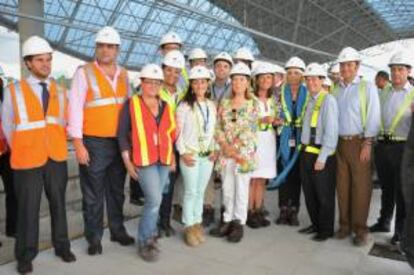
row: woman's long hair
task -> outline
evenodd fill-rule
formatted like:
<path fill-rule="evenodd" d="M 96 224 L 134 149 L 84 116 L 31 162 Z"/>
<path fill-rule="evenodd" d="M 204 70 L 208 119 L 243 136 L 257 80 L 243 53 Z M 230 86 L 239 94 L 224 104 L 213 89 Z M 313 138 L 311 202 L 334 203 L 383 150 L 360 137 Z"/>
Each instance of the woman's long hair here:
<path fill-rule="evenodd" d="M 256 76 L 255 80 L 254 93 L 257 98 L 260 96 L 258 94 L 259 92 L 258 78 L 261 76 L 259 74 L 258 76 Z M 273 95 L 273 90 L 274 82 L 272 85 L 267 91 L 266 97 L 269 98 Z"/>
<path fill-rule="evenodd" d="M 250 88 L 250 86 L 246 88 L 245 94 L 245 98 L 249 100 L 250 99 L 252 98 L 251 93 L 249 90 Z M 230 99 L 233 99 L 234 97 L 234 93 L 233 88 L 232 88 L 230 96 Z M 248 76 L 242 75 L 246 77 L 249 83 L 251 83 L 251 78 Z"/>
<path fill-rule="evenodd" d="M 194 91 L 191 86 L 192 81 L 191 79 L 186 93 L 182 101 L 183 103 L 187 103 L 192 109 L 194 106 L 195 101 L 196 103 L 196 96 Z M 205 96 L 206 99 L 210 98 L 210 91 L 208 87 Z"/>

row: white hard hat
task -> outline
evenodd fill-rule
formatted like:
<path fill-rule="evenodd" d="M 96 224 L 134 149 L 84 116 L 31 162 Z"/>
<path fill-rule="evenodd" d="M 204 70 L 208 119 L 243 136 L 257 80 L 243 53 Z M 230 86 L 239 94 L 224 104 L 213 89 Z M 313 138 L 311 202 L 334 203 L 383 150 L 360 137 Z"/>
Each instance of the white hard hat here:
<path fill-rule="evenodd" d="M 197 79 L 211 79 L 211 75 L 209 70 L 204 66 L 201 66 L 200 65 L 193 67 L 190 71 L 189 78 L 190 80 Z"/>
<path fill-rule="evenodd" d="M 54 51 L 46 40 L 38 36 L 30 36 L 23 44 L 22 51 L 22 55 L 23 57 L 37 55 L 42 54 L 51 53 Z"/>
<path fill-rule="evenodd" d="M 251 71 L 247 65 L 244 63 L 240 62 L 236 64 L 231 68 L 230 74 L 231 76 L 236 75 L 245 75 L 250 77 L 251 75 Z"/>
<path fill-rule="evenodd" d="M 331 66 L 330 71 L 330 73 L 340 73 L 340 68 L 339 63 L 335 63 L 335 64 Z"/>
<path fill-rule="evenodd" d="M 412 57 L 405 51 L 398 51 L 392 56 L 388 64 L 388 66 L 397 65 L 402 65 L 410 67 L 412 67 Z"/>
<path fill-rule="evenodd" d="M 189 55 L 189 60 L 202 59 L 207 59 L 207 55 L 205 51 L 203 49 L 199 48 L 196 48 L 192 50 Z"/>
<path fill-rule="evenodd" d="M 272 64 L 273 72 L 276 73 L 282 74 L 286 74 L 286 72 L 284 68 L 276 64 Z"/>
<path fill-rule="evenodd" d="M 169 32 L 162 36 L 161 40 L 160 41 L 160 47 L 161 47 L 166 44 L 177 44 L 182 45 L 182 41 L 180 37 L 177 33 L 173 32 Z"/>
<path fill-rule="evenodd" d="M 304 71 L 306 66 L 303 60 L 298 57 L 294 56 L 295 57 L 292 57 L 287 61 L 285 65 L 285 69 L 293 68 L 297 68 L 303 71 Z"/>
<path fill-rule="evenodd" d="M 326 71 L 323 67 L 323 66 L 317 63 L 310 63 L 306 68 L 304 74 L 305 77 L 312 76 L 325 77 L 327 76 Z"/>
<path fill-rule="evenodd" d="M 247 48 L 242 47 L 237 50 L 234 56 L 234 59 L 243 60 L 245 60 L 253 62 L 255 59 L 252 54 L 251 51 Z"/>
<path fill-rule="evenodd" d="M 255 77 L 263 74 L 274 74 L 274 69 L 272 65 L 268 63 L 264 62 L 258 65 L 253 72 L 253 74 Z"/>
<path fill-rule="evenodd" d="M 181 52 L 177 50 L 173 50 L 173 51 L 168 52 L 164 57 L 162 64 L 167 66 L 176 68 L 180 69 L 184 67 L 185 65 L 185 60 L 184 56 Z"/>
<path fill-rule="evenodd" d="M 160 66 L 156 64 L 146 64 L 142 69 L 140 73 L 140 78 L 143 79 L 152 79 L 164 81 L 164 75 L 162 70 Z"/>
<path fill-rule="evenodd" d="M 121 41 L 119 33 L 112 27 L 110 26 L 106 26 L 101 29 L 98 32 L 95 39 L 95 43 L 111 44 L 116 45 L 120 45 L 121 43 Z"/>
<path fill-rule="evenodd" d="M 326 77 L 323 82 L 323 85 L 331 87 L 329 86 L 332 86 L 332 80 L 331 82 L 330 78 Z"/>
<path fill-rule="evenodd" d="M 229 63 L 231 64 L 229 65 L 233 65 L 233 60 L 231 56 L 226 52 L 222 52 L 218 54 L 214 57 L 213 62 L 214 63 L 221 60 L 225 61 Z"/>
<path fill-rule="evenodd" d="M 351 47 L 350 47 L 343 48 L 338 57 L 338 62 L 341 63 L 355 61 L 359 62 L 361 61 L 361 57 L 359 52 L 355 49 Z"/>

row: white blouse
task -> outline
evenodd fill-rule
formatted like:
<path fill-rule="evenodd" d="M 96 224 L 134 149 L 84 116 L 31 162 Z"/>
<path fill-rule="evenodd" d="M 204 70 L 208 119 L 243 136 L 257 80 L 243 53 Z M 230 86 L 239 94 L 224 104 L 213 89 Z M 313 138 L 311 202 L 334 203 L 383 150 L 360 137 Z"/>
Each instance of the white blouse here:
<path fill-rule="evenodd" d="M 195 102 L 193 108 L 185 102 L 180 103 L 176 111 L 176 116 L 178 132 L 178 138 L 176 142 L 176 147 L 180 155 L 186 153 L 197 153 L 210 151 L 214 149 L 214 138 L 213 138 L 215 129 L 217 112 L 214 102 L 210 100 L 199 103 Z"/>

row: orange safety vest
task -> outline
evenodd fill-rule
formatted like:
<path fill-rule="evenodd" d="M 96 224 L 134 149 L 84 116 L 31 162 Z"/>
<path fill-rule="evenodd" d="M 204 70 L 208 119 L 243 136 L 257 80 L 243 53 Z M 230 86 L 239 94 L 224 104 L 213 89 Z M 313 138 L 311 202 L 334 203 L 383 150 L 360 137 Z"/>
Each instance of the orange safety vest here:
<path fill-rule="evenodd" d="M 152 113 L 139 95 L 134 95 L 130 101 L 130 109 L 132 129 L 132 151 L 133 161 L 136 166 L 148 166 L 159 162 L 164 165 L 169 165 L 172 163 L 173 151 L 173 144 L 175 140 L 176 132 L 176 124 L 173 109 L 166 101 L 161 101 L 163 106 L 161 116 L 160 123 L 158 124 Z"/>
<path fill-rule="evenodd" d="M 131 88 L 130 87 L 126 70 L 122 68 L 121 72 L 118 77 L 116 90 L 114 91 L 111 85 L 101 70 L 97 66 L 95 63 L 90 63 L 83 66 L 88 85 L 88 87 L 84 109 L 84 118 L 83 133 L 86 135 L 101 137 L 116 137 L 116 133 L 118 125 L 119 114 L 122 106 L 126 99 Z"/>
<path fill-rule="evenodd" d="M 13 169 L 30 169 L 43 166 L 49 158 L 56 161 L 65 161 L 67 158 L 67 141 L 65 128 L 66 120 L 67 101 L 66 96 L 66 90 L 60 86 L 59 87 L 53 79 L 50 86 L 48 109 L 45 115 L 40 101 L 26 80 L 9 85 L 14 113 L 14 129 L 11 136 L 11 165 Z"/>

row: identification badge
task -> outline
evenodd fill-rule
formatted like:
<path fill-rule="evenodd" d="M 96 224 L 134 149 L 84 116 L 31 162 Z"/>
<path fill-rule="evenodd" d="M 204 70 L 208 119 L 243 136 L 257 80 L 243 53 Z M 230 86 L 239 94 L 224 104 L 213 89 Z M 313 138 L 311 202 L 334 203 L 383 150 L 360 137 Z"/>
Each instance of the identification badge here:
<path fill-rule="evenodd" d="M 158 136 L 159 135 L 155 134 L 153 136 L 154 145 L 157 146 L 158 146 Z"/>
<path fill-rule="evenodd" d="M 289 147 L 295 147 L 296 145 L 296 140 L 294 139 L 289 139 Z"/>

